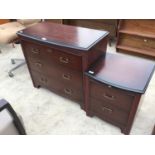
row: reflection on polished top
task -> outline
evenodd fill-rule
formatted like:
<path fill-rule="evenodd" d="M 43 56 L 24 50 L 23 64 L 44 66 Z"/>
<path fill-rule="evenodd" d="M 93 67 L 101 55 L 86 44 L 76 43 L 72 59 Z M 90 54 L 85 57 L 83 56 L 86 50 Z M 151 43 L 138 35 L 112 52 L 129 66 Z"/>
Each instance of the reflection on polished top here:
<path fill-rule="evenodd" d="M 103 38 L 108 35 L 108 32 L 106 31 L 97 30 L 79 27 L 65 25 L 48 22 L 44 22 L 40 23 L 18 32 L 18 35 L 25 36 L 25 37 L 40 41 L 61 46 L 84 50 L 88 50 L 94 45 L 97 43 Z"/>
<path fill-rule="evenodd" d="M 92 78 L 97 80 L 98 81 L 103 82 L 110 85 L 123 89 L 140 93 L 144 93 L 148 85 L 153 73 L 155 66 L 154 62 L 140 58 L 136 58 L 131 56 L 126 56 L 119 54 L 114 54 L 106 53 L 105 57 L 102 57 L 93 67 L 89 68 L 88 72 L 86 74 Z"/>

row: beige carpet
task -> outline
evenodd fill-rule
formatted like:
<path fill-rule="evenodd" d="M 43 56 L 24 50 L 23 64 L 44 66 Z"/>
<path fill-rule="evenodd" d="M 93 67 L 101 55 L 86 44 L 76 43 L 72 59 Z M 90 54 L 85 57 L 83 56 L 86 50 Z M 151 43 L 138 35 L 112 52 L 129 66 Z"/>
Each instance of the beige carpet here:
<path fill-rule="evenodd" d="M 34 88 L 31 81 L 28 70 L 26 66 L 22 67 L 14 72 L 16 77 L 12 78 L 8 77 L 7 71 L 12 67 L 10 59 L 14 57 L 19 58 L 23 57 L 20 45 L 16 45 L 16 48 L 12 48 L 11 45 L 5 46 L 0 45 L 0 49 L 3 51 L 0 55 L 0 98 L 4 98 L 10 102 L 15 110 L 22 116 L 28 134 L 121 134 L 120 129 L 101 120 L 96 117 L 91 118 L 87 117 L 84 111 L 80 109 L 79 105 L 71 101 L 61 97 L 47 90 L 42 88 L 38 89 Z M 155 73 L 147 90 L 140 103 L 135 119 L 131 132 L 131 134 L 150 134 L 155 123 Z M 115 48 L 113 44 L 112 48 L 108 47 L 108 51 L 115 52 Z"/>

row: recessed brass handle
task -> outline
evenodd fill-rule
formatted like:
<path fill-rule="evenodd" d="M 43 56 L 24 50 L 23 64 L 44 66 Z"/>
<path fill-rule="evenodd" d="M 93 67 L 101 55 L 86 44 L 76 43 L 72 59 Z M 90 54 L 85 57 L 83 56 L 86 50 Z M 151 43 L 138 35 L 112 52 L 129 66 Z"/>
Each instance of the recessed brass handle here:
<path fill-rule="evenodd" d="M 66 63 L 65 64 L 69 63 L 69 59 L 64 57 L 59 57 L 59 61 L 62 63 Z"/>
<path fill-rule="evenodd" d="M 32 48 L 32 53 L 37 54 L 39 54 L 39 49 L 36 48 Z"/>
<path fill-rule="evenodd" d="M 67 88 L 65 88 L 64 91 L 66 94 L 71 95 L 72 95 L 72 90 Z"/>
<path fill-rule="evenodd" d="M 109 100 L 114 100 L 115 98 L 115 96 L 104 93 L 103 96 L 105 98 Z"/>
<path fill-rule="evenodd" d="M 42 64 L 38 62 L 37 63 L 36 61 L 35 66 L 40 67 L 42 67 Z"/>
<path fill-rule="evenodd" d="M 109 112 L 110 114 L 114 111 L 111 109 L 106 107 L 102 107 L 102 110 L 105 111 Z"/>
<path fill-rule="evenodd" d="M 71 76 L 67 74 L 63 74 L 62 77 L 62 78 L 66 80 L 70 80 L 71 78 Z"/>
<path fill-rule="evenodd" d="M 146 39 L 144 39 L 144 42 L 148 42 L 148 40 Z"/>

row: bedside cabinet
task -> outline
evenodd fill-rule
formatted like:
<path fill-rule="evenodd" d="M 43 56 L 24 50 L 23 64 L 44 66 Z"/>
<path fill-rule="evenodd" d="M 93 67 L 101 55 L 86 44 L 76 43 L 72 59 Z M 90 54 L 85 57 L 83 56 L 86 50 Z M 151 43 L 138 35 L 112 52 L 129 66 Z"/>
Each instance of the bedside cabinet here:
<path fill-rule="evenodd" d="M 18 32 L 24 54 L 28 67 L 33 83 L 34 87 L 43 87 L 48 89 L 62 96 L 70 99 L 79 103 L 83 109 L 85 107 L 84 100 L 85 92 L 85 82 L 84 71 L 96 60 L 103 54 L 105 54 L 107 46 L 107 42 L 108 32 L 84 28 L 63 25 L 50 22 L 43 22 Z"/>
<path fill-rule="evenodd" d="M 86 110 L 88 116 L 97 116 L 104 120 L 109 122 L 121 128 L 121 132 L 125 134 L 129 134 L 132 126 L 141 96 L 145 91 L 148 85 L 154 70 L 155 66 L 153 62 L 141 59 L 131 57 L 127 56 L 123 56 L 119 54 L 114 54 L 106 53 L 106 55 L 101 58 L 93 65 L 88 70 L 85 74 L 88 78 L 88 86 Z"/>

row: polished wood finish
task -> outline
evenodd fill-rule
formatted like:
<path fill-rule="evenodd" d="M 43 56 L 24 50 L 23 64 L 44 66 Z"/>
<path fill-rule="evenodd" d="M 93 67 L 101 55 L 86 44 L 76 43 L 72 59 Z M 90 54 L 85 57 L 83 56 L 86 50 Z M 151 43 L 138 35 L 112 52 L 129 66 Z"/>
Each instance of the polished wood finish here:
<path fill-rule="evenodd" d="M 107 45 L 108 36 L 108 32 L 104 31 L 95 30 L 84 28 L 63 25 L 50 22 L 43 22 L 19 32 L 18 33 L 19 37 L 21 41 L 22 48 L 26 59 L 33 83 L 35 87 L 43 87 L 48 89 L 60 95 L 68 98 L 79 103 L 80 103 L 81 107 L 85 109 L 85 81 L 84 71 L 95 61 L 102 55 L 105 54 Z"/>
<path fill-rule="evenodd" d="M 91 66 L 85 74 L 89 79 L 88 88 L 89 86 L 88 93 L 88 98 L 86 108 L 87 106 L 87 116 L 91 116 L 95 115 L 121 128 L 122 133 L 129 134 L 132 126 L 133 122 L 138 106 L 142 93 L 145 93 L 146 90 L 153 73 L 155 66 L 155 64 L 151 61 L 146 60 L 138 58 L 131 57 L 118 54 L 114 54 L 106 53 L 106 55 L 102 57 Z"/>
<path fill-rule="evenodd" d="M 49 44 L 60 46 L 62 46 L 80 50 L 87 51 L 91 48 L 97 43 L 102 40 L 106 35 L 107 37 L 108 32 L 91 29 L 65 25 L 57 24 L 49 22 L 43 22 L 36 25 L 23 30 L 21 34 L 19 31 L 20 36 L 22 36 L 26 38 L 31 39 Z"/>
<path fill-rule="evenodd" d="M 151 19 L 143 20 L 136 20 L 131 19 L 133 20 L 120 20 L 119 23 L 118 30 L 117 47 L 117 51 L 124 51 L 133 54 L 146 56 L 155 58 L 155 45 L 154 47 L 155 41 L 155 20 L 149 20 Z"/>
<path fill-rule="evenodd" d="M 117 87 L 123 89 L 140 93 L 144 93 L 147 87 L 154 70 L 154 63 L 153 61 L 145 60 L 146 59 L 135 58 L 131 56 L 126 56 L 119 54 L 112 54 L 108 53 L 100 59 L 102 60 L 100 61 L 98 61 L 90 70 L 92 69 L 93 72 L 92 77 L 96 79 L 101 82 L 103 82 L 103 81 L 107 84 L 112 84 L 112 85 Z M 92 75 L 90 74 L 89 74 L 90 76 Z"/>
<path fill-rule="evenodd" d="M 80 26 L 90 28 L 102 30 L 105 30 L 109 32 L 109 36 L 111 40 L 112 38 L 112 40 L 116 38 L 117 22 L 117 20 L 115 19 L 66 19 L 65 18 L 64 23 L 69 25 Z"/>

